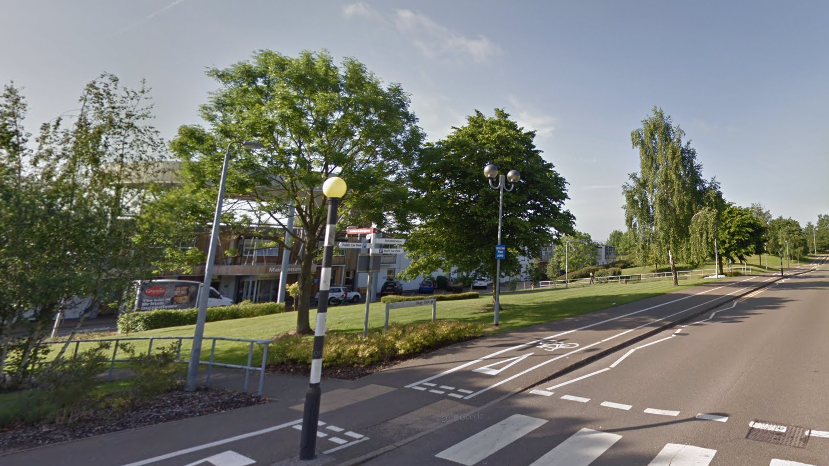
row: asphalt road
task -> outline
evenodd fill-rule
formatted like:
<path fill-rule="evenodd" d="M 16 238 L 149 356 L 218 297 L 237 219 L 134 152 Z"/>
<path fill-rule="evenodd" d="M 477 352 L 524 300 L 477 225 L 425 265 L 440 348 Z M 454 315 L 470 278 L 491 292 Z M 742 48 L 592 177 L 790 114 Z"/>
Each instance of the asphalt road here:
<path fill-rule="evenodd" d="M 314 463 L 298 462 L 299 428 L 307 379 L 272 375 L 265 386 L 275 403 L 0 456 L 0 465 L 47 464 L 118 466 L 232 466 L 284 464 L 431 464 L 552 465 L 749 465 L 800 466 L 796 463 L 771 463 L 772 458 L 818 466 L 829 466 L 829 439 L 811 434 L 829 431 L 829 412 L 819 396 L 827 385 L 827 365 L 819 360 L 828 350 L 829 317 L 822 315 L 829 278 L 829 263 L 817 271 L 780 282 L 776 276 L 742 277 L 708 284 L 564 320 L 455 345 L 353 382 L 324 381 L 317 448 L 318 458 Z M 804 449 L 745 439 L 751 421 L 757 420 L 763 433 L 798 426 L 810 430 Z M 725 308 L 708 321 L 680 329 L 672 327 L 705 319 L 721 308 Z M 533 312 L 529 307 L 513 306 L 506 312 Z M 713 462 L 696 461 L 694 455 L 712 456 Z M 699 420 L 700 413 L 716 420 Z M 673 462 L 658 462 L 672 456 Z"/>
<path fill-rule="evenodd" d="M 626 349 L 479 411 L 452 419 L 451 427 L 441 429 L 379 457 L 366 464 L 422 465 L 427 464 L 584 466 L 639 465 L 829 466 L 829 364 L 825 361 L 829 351 L 829 268 L 825 265 L 817 271 L 780 281 L 764 290 L 718 308 L 686 324 L 659 333 Z"/>

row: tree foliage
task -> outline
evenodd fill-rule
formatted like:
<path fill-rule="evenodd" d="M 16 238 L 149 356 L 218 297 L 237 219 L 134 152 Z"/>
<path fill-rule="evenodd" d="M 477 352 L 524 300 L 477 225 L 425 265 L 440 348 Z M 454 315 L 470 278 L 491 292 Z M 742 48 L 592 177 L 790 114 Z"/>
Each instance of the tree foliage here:
<path fill-rule="evenodd" d="M 489 163 L 495 164 L 503 174 L 510 170 L 520 171 L 521 178 L 512 191 L 503 193 L 503 210 L 502 241 L 507 247 L 508 253 L 501 265 L 502 275 L 514 275 L 520 271 L 518 256 L 537 257 L 542 247 L 550 245 L 559 232 L 571 233 L 574 217 L 569 211 L 563 210 L 563 203 L 567 199 L 566 182 L 554 169 L 553 164 L 544 160 L 534 144 L 535 131 L 522 129 L 505 111 L 496 108 L 494 116 L 488 117 L 479 111 L 467 118 L 467 124 L 454 130 L 444 139 L 425 148 L 410 171 L 409 183 L 411 190 L 407 207 L 409 237 L 405 246 L 412 261 L 403 276 L 412 277 L 456 266 L 462 271 L 495 277 L 495 246 L 497 242 L 499 191 L 490 187 L 482 169 Z"/>
<path fill-rule="evenodd" d="M 325 179 L 334 175 L 342 177 L 349 186 L 341 205 L 342 223 L 357 225 L 376 224 L 382 227 L 395 221 L 392 213 L 406 195 L 400 175 L 409 166 L 421 144 L 422 134 L 409 107 L 409 97 L 397 83 L 386 86 L 358 60 L 347 57 L 339 68 L 328 53 L 303 52 L 296 59 L 265 49 L 254 54 L 251 60 L 208 70 L 207 74 L 221 85 L 199 111 L 208 128 L 194 125 L 181 127 L 171 147 L 184 163 L 185 188 L 194 192 L 216 192 L 209 182 L 218 180 L 225 148 L 231 143 L 252 140 L 265 144 L 263 150 L 235 152 L 228 179 L 228 205 L 223 220 L 254 228 L 260 224 L 276 225 L 280 233 L 268 238 L 280 246 L 286 246 L 285 224 L 291 205 L 296 209 L 296 228 L 303 229 L 303 236 L 294 239 L 291 251 L 301 264 L 297 319 L 297 332 L 310 333 L 309 300 L 312 284 L 312 266 L 319 251 L 326 219 L 326 209 L 320 187 Z M 202 211 L 191 220 L 202 219 L 185 227 L 191 229 L 210 222 Z"/>
<path fill-rule="evenodd" d="M 577 231 L 570 235 L 564 235 L 557 243 L 554 250 L 554 255 L 548 263 L 548 267 L 547 272 L 550 277 L 555 277 L 559 275 L 561 271 L 571 272 L 578 269 L 596 264 L 597 255 L 596 246 L 589 234 Z"/>
<path fill-rule="evenodd" d="M 653 115 L 643 120 L 642 127 L 631 133 L 632 147 L 639 150 L 640 162 L 640 173 L 629 174 L 629 182 L 624 185 L 626 224 L 635 237 L 637 256 L 640 262 L 657 262 L 666 260 L 670 263 L 675 285 L 678 285 L 675 262 L 688 256 L 689 226 L 693 216 L 702 206 L 708 186 L 702 176 L 702 166 L 696 161 L 696 151 L 690 146 L 690 141 L 683 143 L 684 133 L 679 126 L 674 126 L 670 118 L 660 108 L 654 107 Z"/>
<path fill-rule="evenodd" d="M 615 247 L 618 255 L 622 256 L 626 256 L 632 253 L 635 247 L 633 235 L 628 231 L 624 232 L 618 229 L 612 231 L 609 235 L 606 244 Z"/>
<path fill-rule="evenodd" d="M 0 319 L 0 359 L 13 350 L 18 369 L 11 381 L 21 384 L 37 361 L 37 345 L 47 336 L 51 321 L 79 298 L 85 298 L 83 313 L 89 312 L 101 303 L 118 299 L 130 281 L 147 273 L 151 250 L 139 250 L 133 247 L 136 224 L 133 214 L 144 200 L 143 190 L 134 183 L 138 175 L 163 147 L 156 130 L 148 124 L 152 116 L 148 90 L 143 84 L 137 91 L 123 87 L 115 76 L 106 74 L 86 86 L 80 99 L 81 108 L 73 119 L 57 118 L 42 126 L 35 150 L 28 148 L 29 134 L 22 128 L 27 107 L 20 90 L 11 85 L 6 86 L 0 100 L 0 204 Z M 29 330 L 24 338 L 15 342 L 10 332 L 21 327 Z"/>
<path fill-rule="evenodd" d="M 768 229 L 768 248 L 770 253 L 783 257 L 801 259 L 807 252 L 807 242 L 802 228 L 798 222 L 790 218 L 784 218 L 781 216 L 770 221 Z"/>

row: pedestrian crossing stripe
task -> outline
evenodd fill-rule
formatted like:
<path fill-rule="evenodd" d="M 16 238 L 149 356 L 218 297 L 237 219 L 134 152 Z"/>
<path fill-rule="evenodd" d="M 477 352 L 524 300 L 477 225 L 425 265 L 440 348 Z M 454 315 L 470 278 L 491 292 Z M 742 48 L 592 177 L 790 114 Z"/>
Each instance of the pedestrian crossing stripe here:
<path fill-rule="evenodd" d="M 436 457 L 467 466 L 473 466 L 524 437 L 548 422 L 547 420 L 519 414 L 515 414 L 467 438 L 435 455 Z M 528 466 L 588 466 L 609 450 L 621 439 L 622 435 L 585 428 L 582 428 L 534 461 Z M 683 444 L 667 443 L 647 466 L 709 466 L 718 450 Z M 773 458 L 768 466 L 818 466 L 808 464 Z"/>

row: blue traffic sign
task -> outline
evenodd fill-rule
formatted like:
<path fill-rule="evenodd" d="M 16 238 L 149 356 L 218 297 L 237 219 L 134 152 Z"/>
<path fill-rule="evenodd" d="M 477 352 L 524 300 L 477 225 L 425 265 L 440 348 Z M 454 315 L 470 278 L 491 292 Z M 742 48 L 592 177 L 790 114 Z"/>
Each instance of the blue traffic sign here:
<path fill-rule="evenodd" d="M 495 254 L 495 258 L 498 259 L 505 259 L 506 257 L 506 246 L 504 245 L 496 245 Z"/>

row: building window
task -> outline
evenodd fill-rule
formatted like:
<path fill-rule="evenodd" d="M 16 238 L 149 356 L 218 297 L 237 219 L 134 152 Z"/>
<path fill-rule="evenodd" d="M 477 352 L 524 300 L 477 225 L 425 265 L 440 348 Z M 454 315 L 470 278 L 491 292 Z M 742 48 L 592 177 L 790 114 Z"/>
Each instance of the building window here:
<path fill-rule="evenodd" d="M 387 269 L 387 275 L 386 279 L 389 280 L 394 280 L 395 278 L 395 269 Z"/>
<path fill-rule="evenodd" d="M 265 247 L 273 244 L 273 241 L 271 241 L 255 238 L 245 238 L 243 246 L 243 256 L 256 256 L 260 257 L 267 256 L 279 256 L 279 247 Z"/>

